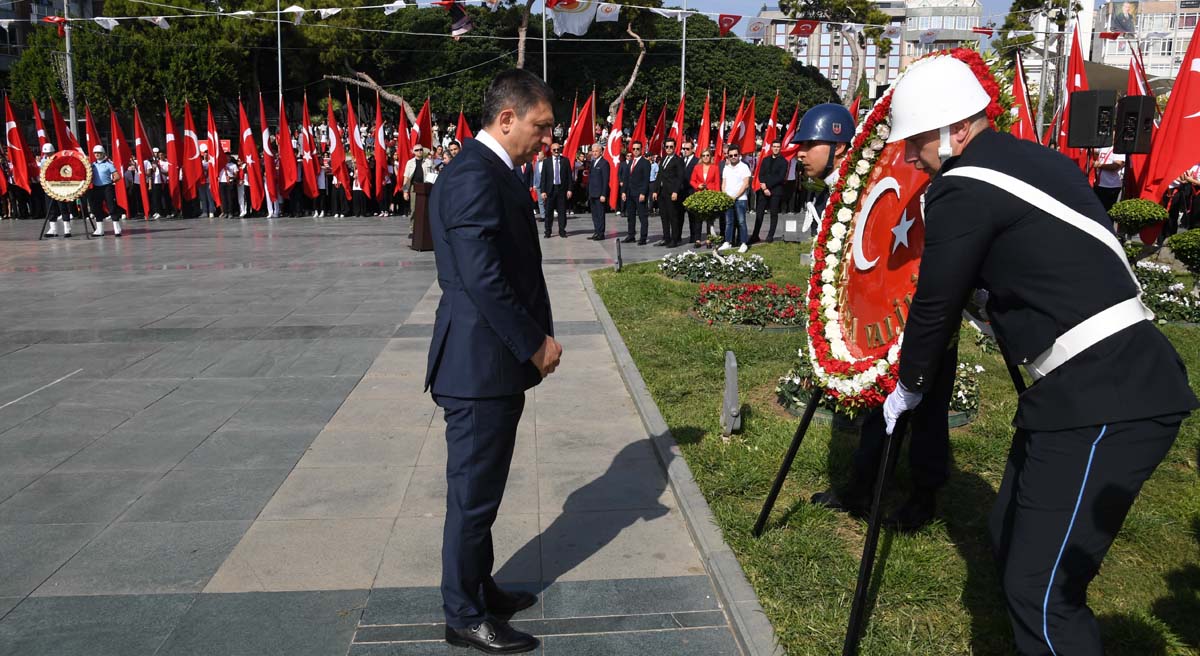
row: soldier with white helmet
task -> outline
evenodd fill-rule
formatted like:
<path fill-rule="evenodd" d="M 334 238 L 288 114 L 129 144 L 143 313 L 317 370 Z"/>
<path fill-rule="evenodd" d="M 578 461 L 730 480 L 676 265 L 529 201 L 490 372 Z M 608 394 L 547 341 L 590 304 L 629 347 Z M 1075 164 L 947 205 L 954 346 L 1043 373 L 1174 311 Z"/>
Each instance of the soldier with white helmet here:
<path fill-rule="evenodd" d="M 1110 220 L 1078 166 L 1060 154 L 991 129 L 986 113 L 991 99 L 969 66 L 949 55 L 918 60 L 898 82 L 891 99 L 891 142 L 904 140 L 907 160 L 933 176 L 925 197 L 925 242 L 917 287 L 905 327 L 897 388 L 885 401 L 884 413 L 889 433 L 900 414 L 917 406 L 933 383 L 972 286 L 990 291 L 986 308 L 1002 350 L 1012 363 L 1024 365 L 1034 383 L 1019 397 L 1007 469 L 991 517 L 990 532 L 1019 654 L 1100 654 L 1103 650 L 1097 623 L 1086 603 L 1087 590 L 1141 487 L 1171 447 L 1183 419 L 1198 405 L 1179 357 L 1139 298 L 1141 290 L 1113 233 Z"/>
<path fill-rule="evenodd" d="M 92 149 L 93 155 L 92 170 L 92 187 L 88 192 L 92 215 L 95 221 L 96 227 L 93 236 L 103 236 L 105 218 L 112 219 L 114 237 L 118 237 L 122 235 L 120 221 L 124 216 L 116 204 L 115 185 L 118 176 L 122 175 L 108 157 L 103 145 L 96 144 Z"/>

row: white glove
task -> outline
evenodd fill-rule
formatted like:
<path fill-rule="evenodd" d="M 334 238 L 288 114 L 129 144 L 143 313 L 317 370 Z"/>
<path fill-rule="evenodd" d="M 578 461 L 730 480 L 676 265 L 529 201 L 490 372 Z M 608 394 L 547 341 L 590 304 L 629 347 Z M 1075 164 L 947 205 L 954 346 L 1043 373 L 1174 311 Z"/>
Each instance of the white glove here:
<path fill-rule="evenodd" d="M 885 422 L 886 434 L 891 435 L 900 416 L 905 412 L 916 408 L 923 397 L 923 393 L 908 391 L 902 384 L 898 383 L 895 390 L 888 395 L 883 406 L 883 411 Z"/>

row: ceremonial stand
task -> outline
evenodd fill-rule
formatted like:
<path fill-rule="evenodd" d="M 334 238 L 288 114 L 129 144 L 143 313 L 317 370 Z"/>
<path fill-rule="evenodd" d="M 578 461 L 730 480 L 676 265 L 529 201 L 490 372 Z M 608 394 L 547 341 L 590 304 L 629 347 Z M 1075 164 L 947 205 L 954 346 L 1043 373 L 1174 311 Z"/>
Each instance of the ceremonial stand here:
<path fill-rule="evenodd" d="M 410 214 L 411 219 L 412 237 L 410 248 L 417 251 L 428 251 L 433 250 L 432 236 L 430 231 L 428 205 L 429 195 L 433 185 L 425 182 L 413 182 L 411 195 L 412 201 L 412 208 Z"/>

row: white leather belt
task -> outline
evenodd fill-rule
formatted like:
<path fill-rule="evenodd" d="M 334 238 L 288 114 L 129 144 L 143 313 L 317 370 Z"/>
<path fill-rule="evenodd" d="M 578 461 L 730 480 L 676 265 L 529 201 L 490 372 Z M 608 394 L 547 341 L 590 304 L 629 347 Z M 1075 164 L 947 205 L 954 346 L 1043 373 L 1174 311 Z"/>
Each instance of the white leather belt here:
<path fill-rule="evenodd" d="M 1032 363 L 1026 363 L 1025 368 L 1035 381 L 1045 376 L 1080 353 L 1104 339 L 1141 321 L 1153 319 L 1154 315 L 1141 301 L 1141 288 L 1119 242 L 1114 234 L 1098 223 L 1030 184 L 996 170 L 979 167 L 959 167 L 946 172 L 947 177 L 965 177 L 990 184 L 1046 212 L 1105 244 L 1119 259 L 1126 269 L 1138 290 L 1137 296 L 1122 301 L 1090 317 L 1059 336 L 1051 347 L 1038 356 Z"/>

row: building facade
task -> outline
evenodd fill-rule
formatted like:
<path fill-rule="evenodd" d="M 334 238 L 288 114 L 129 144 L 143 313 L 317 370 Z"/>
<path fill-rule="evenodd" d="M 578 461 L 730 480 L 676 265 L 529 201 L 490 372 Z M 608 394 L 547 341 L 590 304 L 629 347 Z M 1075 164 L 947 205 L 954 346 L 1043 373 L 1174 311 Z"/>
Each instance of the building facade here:
<path fill-rule="evenodd" d="M 1092 61 L 1122 68 L 1128 68 L 1134 40 L 1140 45 L 1147 74 L 1150 78 L 1174 77 L 1177 73 L 1200 17 L 1200 0 L 1128 2 L 1113 0 L 1100 6 L 1090 21 L 1095 38 L 1092 42 Z M 1100 38 L 1102 32 L 1118 32 L 1124 35 L 1115 39 Z"/>
<path fill-rule="evenodd" d="M 8 71 L 26 45 L 31 29 L 55 29 L 53 25 L 43 22 L 43 18 L 49 16 L 62 16 L 64 11 L 64 0 L 15 0 L 12 2 L 0 3 L 0 20 L 11 21 L 5 29 L 0 29 L 0 71 Z M 101 14 L 103 2 L 99 0 L 70 0 L 69 9 L 71 17 L 92 18 Z"/>

